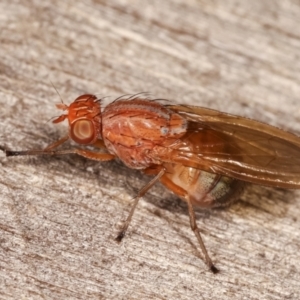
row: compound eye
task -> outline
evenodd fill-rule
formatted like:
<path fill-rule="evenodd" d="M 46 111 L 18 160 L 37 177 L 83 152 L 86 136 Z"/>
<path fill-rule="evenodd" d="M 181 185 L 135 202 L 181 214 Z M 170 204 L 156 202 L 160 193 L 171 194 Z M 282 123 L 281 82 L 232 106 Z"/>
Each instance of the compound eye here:
<path fill-rule="evenodd" d="M 92 143 L 96 139 L 96 135 L 94 126 L 92 121 L 88 120 L 78 120 L 72 124 L 70 134 L 71 138 L 76 142 L 80 144 L 88 144 Z"/>

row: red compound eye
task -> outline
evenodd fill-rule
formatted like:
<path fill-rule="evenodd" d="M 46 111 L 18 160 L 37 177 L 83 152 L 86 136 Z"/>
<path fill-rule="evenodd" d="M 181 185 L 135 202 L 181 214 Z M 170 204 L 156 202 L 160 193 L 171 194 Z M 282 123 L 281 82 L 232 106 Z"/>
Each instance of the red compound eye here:
<path fill-rule="evenodd" d="M 82 119 L 82 120 L 75 121 L 71 126 L 70 131 L 70 137 L 76 142 L 80 144 L 90 144 L 94 142 L 97 138 L 96 130 L 92 121 L 86 119 Z"/>

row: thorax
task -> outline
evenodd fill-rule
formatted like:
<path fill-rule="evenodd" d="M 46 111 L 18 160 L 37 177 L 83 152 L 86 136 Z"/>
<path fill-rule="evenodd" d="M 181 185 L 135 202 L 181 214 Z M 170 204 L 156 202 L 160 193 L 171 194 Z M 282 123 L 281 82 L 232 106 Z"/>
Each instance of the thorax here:
<path fill-rule="evenodd" d="M 112 103 L 106 107 L 102 114 L 102 138 L 109 152 L 119 157 L 129 168 L 142 169 L 146 168 L 152 164 L 162 164 L 159 160 L 148 155 L 157 144 L 166 148 L 186 133 L 187 123 L 181 116 L 166 108 L 158 102 L 136 99 L 132 100 L 120 100 Z"/>

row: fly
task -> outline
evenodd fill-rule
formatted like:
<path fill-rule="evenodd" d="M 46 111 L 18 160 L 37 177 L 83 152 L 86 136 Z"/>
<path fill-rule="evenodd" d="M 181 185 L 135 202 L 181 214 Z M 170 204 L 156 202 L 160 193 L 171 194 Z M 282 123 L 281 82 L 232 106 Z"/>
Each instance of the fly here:
<path fill-rule="evenodd" d="M 57 108 L 66 112 L 52 122 L 57 123 L 67 120 L 69 124 L 68 134 L 42 150 L 11 151 L 1 147 L 7 156 L 36 155 L 54 155 L 75 154 L 98 161 L 107 161 L 119 158 L 128 168 L 137 169 L 154 177 L 137 193 L 129 214 L 116 239 L 121 242 L 127 230 L 139 200 L 158 180 L 167 188 L 187 203 L 191 228 L 196 237 L 208 268 L 214 273 L 218 272 L 207 251 L 198 228 L 193 207 L 210 208 L 226 206 L 238 198 L 245 182 L 283 188 L 300 188 L 300 138 L 293 134 L 257 121 L 201 107 L 181 105 L 164 105 L 157 101 L 150 101 L 139 96 L 127 98 L 119 98 L 105 107 L 101 108 L 101 100 L 91 94 L 80 95 L 71 105 L 57 104 Z M 56 149 L 70 139 L 79 144 L 94 146 L 95 150 L 72 148 L 65 150 Z"/>

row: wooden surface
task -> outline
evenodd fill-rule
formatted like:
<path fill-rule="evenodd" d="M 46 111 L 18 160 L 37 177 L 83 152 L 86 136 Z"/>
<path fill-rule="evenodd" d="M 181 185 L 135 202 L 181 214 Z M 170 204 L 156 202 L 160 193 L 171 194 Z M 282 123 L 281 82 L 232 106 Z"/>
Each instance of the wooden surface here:
<path fill-rule="evenodd" d="M 125 167 L 120 162 L 98 163 L 74 156 L 0 159 L 0 299 L 299 299 L 300 263 L 300 192 L 254 186 L 249 186 L 239 202 L 227 210 L 197 211 L 197 220 L 210 255 L 221 272 L 217 275 L 211 274 L 197 254 L 197 243 L 190 229 L 186 206 L 159 185 L 153 188 L 139 204 L 126 237 L 120 246 L 113 240 L 123 219 L 127 216 L 132 198 L 136 192 L 149 178 Z M 0 105 L 0 144 L 13 149 L 42 148 L 67 132 L 67 125 L 53 125 L 49 120 L 59 114 L 54 104 L 60 102 L 53 86 L 58 90 L 65 103 L 69 103 L 82 93 L 95 93 L 99 96 L 110 96 L 109 100 L 124 94 L 147 92 L 157 98 L 166 98 L 178 103 L 194 104 L 254 118 L 300 134 L 300 2 L 295 0 L 211 1 L 184 0 L 154 1 L 115 0 L 111 1 L 28 1 L 2 0 L 0 4 Z"/>

